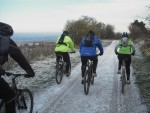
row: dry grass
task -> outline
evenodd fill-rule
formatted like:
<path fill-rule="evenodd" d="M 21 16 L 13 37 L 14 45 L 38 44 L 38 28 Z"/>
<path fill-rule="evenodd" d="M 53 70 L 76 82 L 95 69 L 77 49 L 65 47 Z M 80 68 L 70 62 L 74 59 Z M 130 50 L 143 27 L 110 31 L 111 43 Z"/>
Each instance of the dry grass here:
<path fill-rule="evenodd" d="M 141 97 L 141 101 L 142 99 L 143 104 L 147 105 L 148 111 L 149 113 L 150 111 L 150 70 L 149 72 L 150 66 L 150 41 L 147 37 L 147 40 L 145 37 L 144 42 L 143 46 L 142 44 L 141 47 L 139 49 L 141 50 L 142 54 L 142 56 L 140 57 L 133 57 L 133 62 L 132 62 L 136 78 L 136 83 L 138 86 L 140 91 Z M 137 41 L 138 42 L 141 42 L 139 41 L 141 40 Z M 138 44 L 140 43 L 136 43 Z M 141 45 L 137 45 L 139 46 Z"/>
<path fill-rule="evenodd" d="M 48 56 L 53 57 L 54 55 L 54 47 L 55 47 L 54 43 L 48 42 L 40 42 L 36 43 L 32 43 L 20 44 L 19 47 L 21 50 L 23 54 L 27 60 L 27 61 L 31 63 L 32 61 L 41 60 L 46 57 L 50 57 Z M 9 57 L 9 59 L 7 63 L 5 63 L 4 68 L 7 69 L 11 68 L 16 66 L 17 64 L 14 60 Z"/>
<path fill-rule="evenodd" d="M 146 105 L 147 105 L 148 110 L 150 113 L 150 70 L 149 72 L 150 66 L 150 62 L 146 62 L 148 61 L 144 58 L 145 59 L 141 58 L 135 58 L 134 57 L 133 62 L 134 73 L 136 77 L 136 82 L 135 82 L 138 86 L 140 91 L 142 103 Z"/>

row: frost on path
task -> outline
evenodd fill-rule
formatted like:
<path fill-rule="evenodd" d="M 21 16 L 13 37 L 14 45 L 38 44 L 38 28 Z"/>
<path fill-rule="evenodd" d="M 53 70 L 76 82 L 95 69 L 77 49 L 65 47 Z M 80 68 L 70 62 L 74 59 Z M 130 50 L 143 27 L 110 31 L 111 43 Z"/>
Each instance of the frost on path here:
<path fill-rule="evenodd" d="M 81 63 L 77 64 L 80 60 L 79 53 L 71 54 L 72 64 L 74 65 L 72 69 L 72 73 L 70 77 L 64 76 L 61 84 L 59 85 L 55 82 L 54 76 L 55 69 L 54 68 L 55 63 L 55 59 L 48 58 L 43 61 L 38 61 L 32 65 L 36 73 L 36 77 L 29 79 L 20 78 L 18 85 L 21 87 L 25 86 L 31 89 L 34 93 L 34 113 L 147 113 L 145 106 L 141 104 L 139 96 L 138 89 L 134 83 L 135 80 L 133 75 L 131 74 L 131 85 L 126 85 L 125 89 L 125 93 L 123 96 L 120 91 L 120 75 L 116 74 L 117 71 L 118 61 L 117 57 L 114 52 L 114 48 L 116 43 L 114 40 L 110 46 L 106 47 L 104 51 L 104 55 L 98 57 L 99 60 L 97 68 L 97 76 L 95 79 L 94 85 L 91 85 L 90 90 L 88 95 L 85 95 L 83 85 L 81 85 Z M 19 67 L 11 71 L 16 71 L 16 73 L 21 72 Z"/>

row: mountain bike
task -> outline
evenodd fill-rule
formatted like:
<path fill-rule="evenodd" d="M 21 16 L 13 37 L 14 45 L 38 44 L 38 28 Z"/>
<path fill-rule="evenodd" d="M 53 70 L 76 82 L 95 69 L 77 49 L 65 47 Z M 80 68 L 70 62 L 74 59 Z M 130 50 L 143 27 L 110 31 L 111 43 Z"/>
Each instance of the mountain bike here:
<path fill-rule="evenodd" d="M 124 93 L 124 89 L 126 82 L 126 63 L 124 62 L 128 59 L 124 59 L 122 62 L 121 69 L 121 89 L 122 95 Z"/>
<path fill-rule="evenodd" d="M 87 96 L 89 92 L 90 84 L 92 84 L 93 86 L 94 82 L 93 69 L 93 60 L 92 62 L 89 58 L 87 61 L 86 68 L 84 75 L 84 91 Z M 97 56 L 98 56 L 98 55 L 97 54 Z"/>
<path fill-rule="evenodd" d="M 33 96 L 31 92 L 28 88 L 21 89 L 17 88 L 16 82 L 16 78 L 23 75 L 24 76 L 25 76 L 26 78 L 27 74 L 14 74 L 9 72 L 5 72 L 6 75 L 9 76 L 13 75 L 11 88 L 15 91 L 15 97 L 11 100 L 9 101 L 15 100 L 16 108 L 16 112 L 19 113 L 32 113 L 33 109 Z M 4 110 L 3 112 L 4 113 L 5 110 L 5 108 L 4 108 L 6 103 L 5 102 L 2 98 L 2 101 L 0 103 L 0 113 L 2 112 L 2 110 L 1 112 L 2 108 Z"/>
<path fill-rule="evenodd" d="M 60 84 L 64 75 L 66 74 L 66 62 L 63 61 L 63 56 L 60 54 L 58 54 L 60 58 L 58 62 L 56 64 L 56 73 L 55 77 L 57 84 Z M 69 67 L 69 75 L 71 72 L 71 64 Z"/>

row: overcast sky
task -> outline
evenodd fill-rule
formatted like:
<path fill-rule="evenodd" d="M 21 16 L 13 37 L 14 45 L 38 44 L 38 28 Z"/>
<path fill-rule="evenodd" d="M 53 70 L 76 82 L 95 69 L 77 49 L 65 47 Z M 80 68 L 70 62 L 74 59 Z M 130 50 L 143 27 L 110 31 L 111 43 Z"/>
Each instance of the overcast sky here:
<path fill-rule="evenodd" d="M 120 32 L 127 31 L 128 33 L 128 28 L 129 24 L 135 20 L 139 16 L 145 16 L 147 12 L 145 11 L 147 10 L 146 6 L 150 5 L 150 0 L 0 0 L 0 21 L 3 22 L 10 24 L 14 29 L 15 32 L 62 32 L 63 29 L 68 19 L 69 20 L 77 20 L 82 16 L 87 16 L 95 18 L 98 22 L 102 22 L 105 24 L 109 24 L 114 25 L 115 29 L 116 32 Z"/>

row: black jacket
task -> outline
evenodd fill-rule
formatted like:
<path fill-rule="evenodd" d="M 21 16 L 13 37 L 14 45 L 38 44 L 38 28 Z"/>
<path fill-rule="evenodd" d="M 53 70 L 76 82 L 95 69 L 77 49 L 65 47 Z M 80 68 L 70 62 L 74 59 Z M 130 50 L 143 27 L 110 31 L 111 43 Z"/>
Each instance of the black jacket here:
<path fill-rule="evenodd" d="M 35 74 L 29 63 L 27 62 L 26 58 L 25 58 L 15 42 L 11 39 L 10 40 L 10 45 L 8 53 L 4 55 L 0 56 L 0 64 L 3 65 L 8 59 L 8 55 L 10 55 L 10 57 L 16 61 L 20 66 L 20 67 L 26 71 L 27 73 L 28 74 L 33 77 Z"/>

